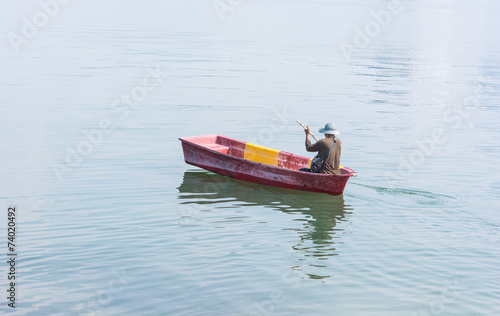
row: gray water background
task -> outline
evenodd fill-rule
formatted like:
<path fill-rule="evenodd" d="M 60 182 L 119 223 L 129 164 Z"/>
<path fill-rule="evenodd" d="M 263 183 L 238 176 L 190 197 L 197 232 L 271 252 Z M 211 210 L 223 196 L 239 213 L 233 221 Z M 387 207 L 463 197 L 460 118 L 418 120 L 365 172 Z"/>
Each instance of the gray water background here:
<path fill-rule="evenodd" d="M 280 315 L 496 315 L 500 314 L 499 245 L 499 158 L 500 6 L 496 1 L 404 1 L 391 3 L 384 1 L 97 1 L 70 1 L 48 10 L 50 17 L 36 1 L 2 2 L 0 17 L 0 89 L 2 97 L 0 121 L 0 184 L 1 226 L 6 243 L 7 205 L 18 206 L 18 315 Z M 185 164 L 178 136 L 219 134 L 306 156 L 303 133 L 295 118 L 311 126 L 313 132 L 329 121 L 337 123 L 343 144 L 341 163 L 357 171 L 360 176 L 349 181 L 342 197 L 277 189 L 225 178 Z M 0 264 L 2 291 L 6 290 L 7 263 Z M 3 296 L 0 312 L 12 312 Z M 39 26 L 22 30 L 35 19 Z M 99 124 L 113 125 L 99 132 Z"/>

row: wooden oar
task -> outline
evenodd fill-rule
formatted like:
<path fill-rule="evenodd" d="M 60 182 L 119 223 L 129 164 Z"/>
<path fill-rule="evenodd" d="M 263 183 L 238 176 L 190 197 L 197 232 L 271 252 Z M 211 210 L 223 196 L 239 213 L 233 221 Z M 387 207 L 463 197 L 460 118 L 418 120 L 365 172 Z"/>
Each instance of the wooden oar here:
<path fill-rule="evenodd" d="M 298 120 L 296 120 L 304 129 L 305 130 L 308 128 L 302 123 Z M 317 141 L 319 140 L 314 136 L 312 132 L 309 134 Z"/>

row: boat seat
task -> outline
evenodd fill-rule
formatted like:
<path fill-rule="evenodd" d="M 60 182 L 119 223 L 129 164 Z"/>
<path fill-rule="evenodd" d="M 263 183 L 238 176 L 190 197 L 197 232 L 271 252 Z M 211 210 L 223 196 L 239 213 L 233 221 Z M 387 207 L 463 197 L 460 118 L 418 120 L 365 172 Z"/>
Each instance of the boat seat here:
<path fill-rule="evenodd" d="M 214 150 L 221 153 L 228 154 L 229 148 L 230 147 L 218 144 L 208 144 L 204 146 L 210 149 Z"/>

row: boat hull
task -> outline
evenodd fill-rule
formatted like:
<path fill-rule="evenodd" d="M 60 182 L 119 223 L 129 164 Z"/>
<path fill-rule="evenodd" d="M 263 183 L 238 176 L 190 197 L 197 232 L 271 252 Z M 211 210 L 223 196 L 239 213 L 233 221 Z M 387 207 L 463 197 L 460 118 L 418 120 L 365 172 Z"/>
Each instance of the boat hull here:
<path fill-rule="evenodd" d="M 185 162 L 192 165 L 223 175 L 238 179 L 265 185 L 298 190 L 325 193 L 333 195 L 338 195 L 342 194 L 349 178 L 355 174 L 352 170 L 345 168 L 344 174 L 336 175 L 321 174 L 298 171 L 299 167 L 307 167 L 308 158 L 287 153 L 281 155 L 287 159 L 278 159 L 277 165 L 293 165 L 297 170 L 291 170 L 286 168 L 248 160 L 241 157 L 233 156 L 215 149 L 207 148 L 206 144 L 199 141 L 200 137 L 224 137 L 217 135 L 180 138 L 184 154 Z M 232 142 L 233 147 L 244 147 L 246 143 L 225 137 L 223 139 Z M 207 143 L 211 143 L 210 139 Z"/>

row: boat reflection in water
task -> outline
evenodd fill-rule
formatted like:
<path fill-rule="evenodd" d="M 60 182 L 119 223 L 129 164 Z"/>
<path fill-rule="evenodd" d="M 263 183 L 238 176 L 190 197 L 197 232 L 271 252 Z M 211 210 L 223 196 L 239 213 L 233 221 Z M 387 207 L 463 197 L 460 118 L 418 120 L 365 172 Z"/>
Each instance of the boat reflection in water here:
<path fill-rule="evenodd" d="M 228 208 L 228 203 L 234 203 L 235 207 L 254 206 L 263 206 L 296 216 L 290 220 L 302 222 L 302 225 L 292 225 L 283 226 L 283 230 L 296 230 L 300 239 L 292 248 L 300 255 L 296 265 L 292 269 L 303 271 L 309 278 L 325 278 L 332 275 L 318 275 L 322 268 L 326 268 L 328 259 L 339 254 L 335 247 L 342 235 L 344 229 L 336 228 L 338 223 L 347 221 L 346 216 L 352 213 L 350 206 L 345 204 L 343 195 L 334 196 L 320 193 L 305 192 L 256 184 L 223 176 L 202 170 L 189 170 L 184 173 L 183 182 L 178 189 L 181 194 L 179 196 L 180 204 L 189 210 L 197 209 L 202 210 L 210 205 L 224 203 L 224 208 Z M 194 214 L 186 213 L 187 217 Z"/>

